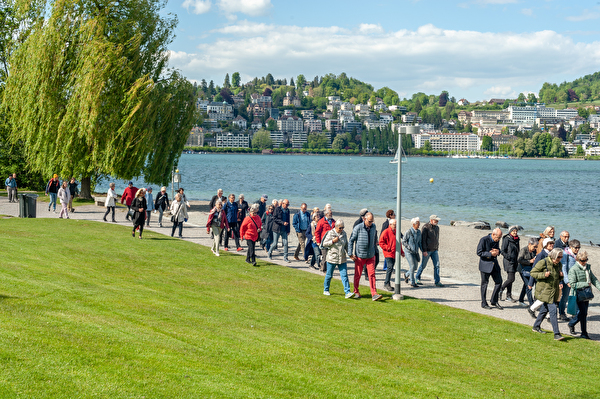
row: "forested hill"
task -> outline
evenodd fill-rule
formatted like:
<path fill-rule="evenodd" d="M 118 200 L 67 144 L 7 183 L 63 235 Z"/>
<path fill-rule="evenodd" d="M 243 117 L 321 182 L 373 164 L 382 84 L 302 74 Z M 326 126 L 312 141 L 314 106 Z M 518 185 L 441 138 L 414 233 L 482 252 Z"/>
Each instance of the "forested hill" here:
<path fill-rule="evenodd" d="M 547 104 L 556 103 L 587 101 L 591 101 L 600 100 L 600 72 L 596 72 L 577 79 L 571 82 L 564 82 L 559 85 L 545 82 L 540 90 L 539 95 L 539 100 Z"/>

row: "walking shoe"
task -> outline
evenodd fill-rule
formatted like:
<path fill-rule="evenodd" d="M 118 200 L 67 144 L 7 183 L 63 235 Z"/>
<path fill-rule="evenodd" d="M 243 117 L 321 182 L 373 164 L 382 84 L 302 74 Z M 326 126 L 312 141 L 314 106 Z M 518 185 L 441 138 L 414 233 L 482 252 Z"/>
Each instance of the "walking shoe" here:
<path fill-rule="evenodd" d="M 423 285 L 423 283 L 419 280 L 421 279 L 417 279 L 416 282 L 417 285 Z"/>
<path fill-rule="evenodd" d="M 498 303 L 494 304 L 491 304 L 491 306 L 496 308 L 500 310 L 501 310 L 505 309 Z"/>
<path fill-rule="evenodd" d="M 512 303 L 516 303 L 517 301 L 512 298 L 512 296 L 508 296 L 507 294 L 507 298 L 506 296 L 505 301 L 512 302 Z"/>
<path fill-rule="evenodd" d="M 381 299 L 382 297 L 382 295 L 378 294 L 377 294 L 373 296 L 372 299 L 373 301 L 377 301 Z"/>
<path fill-rule="evenodd" d="M 519 304 L 519 306 L 523 307 L 527 307 L 527 305 L 522 301 L 520 301 Z"/>
<path fill-rule="evenodd" d="M 355 299 L 360 299 L 361 297 L 362 296 L 358 293 L 355 293 L 354 296 Z"/>
<path fill-rule="evenodd" d="M 570 318 L 565 315 L 567 314 L 563 314 L 559 315 L 558 319 L 559 321 L 563 321 L 567 322 L 571 320 Z"/>
<path fill-rule="evenodd" d="M 325 291 L 324 290 L 323 295 L 328 296 L 330 296 L 331 295 L 329 291 Z"/>
<path fill-rule="evenodd" d="M 404 279 L 406 284 L 410 283 L 409 282 L 409 277 L 407 273 L 404 273 Z"/>
<path fill-rule="evenodd" d="M 270 252 L 268 255 L 268 259 L 272 260 L 272 255 Z"/>
<path fill-rule="evenodd" d="M 255 262 L 254 262 L 251 264 L 255 267 L 256 267 L 260 266 Z"/>
<path fill-rule="evenodd" d="M 350 292 L 346 294 L 345 295 L 345 299 L 349 299 L 354 297 L 354 293 Z"/>
<path fill-rule="evenodd" d="M 298 256 L 294 256 L 294 260 L 299 261 L 300 261 L 299 257 Z"/>
<path fill-rule="evenodd" d="M 107 222 L 106 218 L 103 218 L 103 221 L 106 222 Z"/>
<path fill-rule="evenodd" d="M 416 284 L 411 284 L 411 287 L 414 288 L 418 288 L 420 287 Z"/>
<path fill-rule="evenodd" d="M 531 316 L 531 317 L 535 319 L 537 318 L 535 312 L 528 307 L 527 310 Z"/>
<path fill-rule="evenodd" d="M 534 327 L 533 326 L 532 331 L 537 333 L 544 334 L 547 332 L 542 330 L 541 331 L 540 327 Z"/>
<path fill-rule="evenodd" d="M 291 261 L 290 260 L 286 258 L 286 259 L 283 260 L 287 263 L 291 263 Z"/>
<path fill-rule="evenodd" d="M 580 338 L 590 340 L 592 339 L 588 336 L 590 335 L 585 334 L 582 334 L 581 333 Z"/>
<path fill-rule="evenodd" d="M 570 335 L 572 335 L 573 336 L 578 334 L 575 330 L 574 326 L 570 326 L 569 324 L 569 331 Z"/>
<path fill-rule="evenodd" d="M 441 283 L 439 282 L 434 284 L 436 285 L 434 286 L 439 287 L 443 287 L 445 286 Z"/>
<path fill-rule="evenodd" d="M 563 341 L 565 339 L 561 334 L 557 334 L 555 335 L 554 336 L 554 340 L 557 341 Z"/>
<path fill-rule="evenodd" d="M 228 248 L 226 247 L 222 249 L 225 251 L 228 251 Z"/>
<path fill-rule="evenodd" d="M 237 250 L 238 252 L 243 250 L 242 247 L 238 247 Z"/>
<path fill-rule="evenodd" d="M 384 289 L 388 291 L 393 292 L 394 290 L 390 284 L 389 283 L 384 285 Z"/>
<path fill-rule="evenodd" d="M 159 227 L 163 228 L 161 227 L 163 227 L 161 222 L 160 224 L 159 222 Z"/>

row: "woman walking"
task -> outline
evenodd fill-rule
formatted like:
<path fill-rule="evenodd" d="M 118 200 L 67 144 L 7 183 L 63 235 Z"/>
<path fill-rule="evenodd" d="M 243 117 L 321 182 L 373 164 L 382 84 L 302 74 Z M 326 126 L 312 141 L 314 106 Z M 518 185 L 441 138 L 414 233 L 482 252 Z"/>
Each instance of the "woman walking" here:
<path fill-rule="evenodd" d="M 355 295 L 351 291 L 347 271 L 347 261 L 348 241 L 343 220 L 337 220 L 333 229 L 329 230 L 324 237 L 322 241 L 323 248 L 327 248 L 326 261 L 326 273 L 324 281 L 324 289 L 323 294 L 327 296 L 331 295 L 329 290 L 331 281 L 335 267 L 338 267 L 344 290 L 346 300 L 351 298 Z"/>
<path fill-rule="evenodd" d="M 155 209 L 158 210 L 159 214 L 158 219 L 159 227 L 163 227 L 162 225 L 162 221 L 164 210 L 168 208 L 170 209 L 170 206 L 168 196 L 166 191 L 166 187 L 162 186 L 160 192 L 157 196 L 155 202 Z"/>
<path fill-rule="evenodd" d="M 241 225 L 240 232 L 242 238 L 246 240 L 248 248 L 247 251 L 246 263 L 250 263 L 254 266 L 258 266 L 256 262 L 255 247 L 256 242 L 259 238 L 259 234 L 262 228 L 262 224 L 261 219 L 258 215 L 259 205 L 254 203 L 249 210 L 249 214 L 243 221 Z"/>
<path fill-rule="evenodd" d="M 63 214 L 69 220 L 68 207 L 70 196 L 70 194 L 68 188 L 68 184 L 66 180 L 64 180 L 58 192 L 58 198 L 60 199 L 61 207 L 59 218 L 63 218 Z"/>
<path fill-rule="evenodd" d="M 225 233 L 224 242 L 224 250 L 228 252 L 229 240 L 231 235 L 235 240 L 236 249 L 239 253 L 242 249 L 240 245 L 239 234 L 239 226 L 237 222 L 239 207 L 237 202 L 235 202 L 235 195 L 230 193 L 228 200 L 224 206 L 224 210 L 226 215 L 229 227 Z"/>
<path fill-rule="evenodd" d="M 149 226 L 151 214 L 154 209 L 154 204 L 152 192 L 152 187 L 148 187 L 145 196 L 147 205 L 146 214 L 146 226 Z"/>
<path fill-rule="evenodd" d="M 135 197 L 131 204 L 131 207 L 134 211 L 133 220 L 133 224 L 132 237 L 135 237 L 135 232 L 139 227 L 139 238 L 142 239 L 144 225 L 146 214 L 147 205 L 145 195 L 145 189 L 141 188 L 137 192 Z"/>
<path fill-rule="evenodd" d="M 115 217 L 115 201 L 117 197 L 117 195 L 114 189 L 115 189 L 115 183 L 110 183 L 105 202 L 105 206 L 107 209 L 103 217 L 103 221 L 107 222 L 106 218 L 111 210 L 112 212 L 112 222 L 116 222 Z"/>
<path fill-rule="evenodd" d="M 560 298 L 560 289 L 563 277 L 561 260 L 563 251 L 559 249 L 553 249 L 547 257 L 536 263 L 531 272 L 531 276 L 537 280 L 535 292 L 535 299 L 542 302 L 539 313 L 533 325 L 533 331 L 539 333 L 545 333 L 540 327 L 543 320 L 549 314 L 555 340 L 560 341 L 565 339 L 560 333 L 558 325 L 557 312 L 557 303 Z"/>
<path fill-rule="evenodd" d="M 228 229 L 229 227 L 226 215 L 223 209 L 223 204 L 221 200 L 217 200 L 214 208 L 210 211 L 206 227 L 207 227 L 207 234 L 213 233 L 213 245 L 211 246 L 211 250 L 216 256 L 220 256 L 219 250 L 220 238 L 220 234 L 223 229 Z"/>
<path fill-rule="evenodd" d="M 518 265 L 518 257 L 520 249 L 518 233 L 518 226 L 511 226 L 507 234 L 502 238 L 501 253 L 503 256 L 503 263 L 504 269 L 507 273 L 507 277 L 500 289 L 499 300 L 502 300 L 502 295 L 505 289 L 507 292 L 505 301 L 516 302 L 512 297 L 512 284 L 514 283 Z"/>
<path fill-rule="evenodd" d="M 178 227 L 179 231 L 178 238 L 183 238 L 182 234 L 183 222 L 187 220 L 188 216 L 186 205 L 184 202 L 180 193 L 175 194 L 175 200 L 171 204 L 170 210 L 172 214 L 172 219 L 173 223 L 171 237 L 173 237 L 176 230 Z"/>
<path fill-rule="evenodd" d="M 570 294 L 576 298 L 578 309 L 576 315 L 568 324 L 571 335 L 575 335 L 575 325 L 580 322 L 581 330 L 580 338 L 586 339 L 590 339 L 587 330 L 587 316 L 589 304 L 589 300 L 594 297 L 591 291 L 592 284 L 600 291 L 600 282 L 592 272 L 588 263 L 588 255 L 586 250 L 580 250 L 576 256 L 576 263 L 569 271 L 569 284 L 571 289 Z"/>

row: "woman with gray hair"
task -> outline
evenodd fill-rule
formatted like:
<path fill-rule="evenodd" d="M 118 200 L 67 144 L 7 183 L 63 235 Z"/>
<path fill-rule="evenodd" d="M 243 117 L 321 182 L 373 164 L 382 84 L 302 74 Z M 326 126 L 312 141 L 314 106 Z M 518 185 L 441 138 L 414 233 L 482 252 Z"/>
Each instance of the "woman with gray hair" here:
<path fill-rule="evenodd" d="M 335 222 L 335 227 L 326 233 L 322 241 L 322 246 L 327 249 L 326 260 L 326 273 L 324 283 L 324 295 L 329 296 L 330 283 L 333 276 L 333 271 L 337 265 L 343 285 L 346 299 L 352 298 L 355 294 L 351 291 L 347 271 L 347 261 L 348 241 L 347 236 L 344 230 L 344 223 L 342 219 Z"/>
<path fill-rule="evenodd" d="M 561 260 L 563 255 L 563 251 L 559 249 L 553 249 L 546 258 L 538 262 L 531 271 L 531 276 L 537 280 L 535 292 L 535 298 L 542 302 L 539 313 L 534 323 L 532 330 L 538 333 L 545 333 L 545 331 L 541 330 L 540 326 L 545 317 L 549 313 L 555 340 L 564 340 L 564 338 L 560 333 L 558 325 L 557 312 L 557 303 L 560 298 L 560 291 L 563 277 Z"/>
<path fill-rule="evenodd" d="M 410 283 L 413 288 L 416 288 L 420 287 L 416 284 L 415 277 L 415 270 L 420 260 L 419 250 L 422 250 L 421 230 L 419 230 L 420 222 L 419 216 L 411 219 L 411 228 L 405 232 L 402 241 L 405 251 L 405 257 L 409 264 L 409 272 L 405 274 L 405 283 L 409 283 L 410 278 Z"/>
<path fill-rule="evenodd" d="M 571 336 L 576 334 L 574 327 L 579 322 L 581 326 L 581 334 L 579 338 L 590 339 L 587 330 L 587 316 L 589 304 L 589 300 L 593 297 L 591 286 L 593 285 L 600 291 L 600 282 L 592 272 L 588 263 L 588 255 L 586 250 L 580 250 L 576 256 L 576 263 L 569 271 L 568 280 L 571 288 L 570 295 L 575 296 L 578 308 L 576 315 L 568 324 Z"/>
<path fill-rule="evenodd" d="M 178 227 L 179 230 L 178 238 L 183 238 L 182 233 L 183 223 L 188 217 L 187 210 L 184 202 L 180 193 L 176 193 L 174 201 L 172 201 L 170 210 L 172 214 L 172 219 L 173 223 L 171 237 L 173 237 L 175 232 Z"/>
<path fill-rule="evenodd" d="M 259 234 L 262 229 L 262 225 L 260 216 L 258 216 L 259 204 L 252 204 L 249 210 L 249 214 L 243 221 L 240 228 L 240 234 L 242 239 L 246 239 L 248 248 L 247 251 L 246 263 L 250 263 L 254 266 L 257 266 L 255 252 L 255 243 L 259 238 Z"/>

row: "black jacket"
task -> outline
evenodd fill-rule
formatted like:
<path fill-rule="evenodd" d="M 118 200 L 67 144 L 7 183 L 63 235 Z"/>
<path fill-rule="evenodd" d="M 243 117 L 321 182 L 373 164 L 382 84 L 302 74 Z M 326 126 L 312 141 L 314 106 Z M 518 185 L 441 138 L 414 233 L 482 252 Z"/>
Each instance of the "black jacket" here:
<path fill-rule="evenodd" d="M 520 249 L 518 257 L 518 264 L 517 271 L 521 273 L 523 271 L 531 271 L 533 265 L 530 261 L 531 259 L 535 259 L 536 255 L 535 251 L 529 251 L 528 246 L 524 246 L 524 247 Z"/>
<path fill-rule="evenodd" d="M 479 265 L 479 270 L 485 273 L 491 273 L 494 267 L 499 267 L 497 256 L 492 256 L 490 252 L 493 249 L 499 249 L 499 243 L 494 241 L 491 236 L 491 233 L 481 238 L 478 245 L 477 250 L 477 254 L 480 258 Z"/>
<path fill-rule="evenodd" d="M 289 234 L 290 232 L 290 215 L 289 208 L 285 210 L 281 207 L 276 207 L 273 214 L 273 232 L 280 233 L 285 232 Z M 286 221 L 287 225 L 283 226 Z"/>
<path fill-rule="evenodd" d="M 421 247 L 423 252 L 430 252 L 435 251 L 439 249 L 439 226 L 435 226 L 430 223 L 425 223 L 422 228 L 422 232 L 421 239 L 422 243 Z"/>
<path fill-rule="evenodd" d="M 155 200 L 155 209 L 162 209 L 163 211 L 167 208 L 170 208 L 168 196 L 166 193 L 162 195 L 162 192 L 159 192 Z"/>
<path fill-rule="evenodd" d="M 513 236 L 507 233 L 502 240 L 501 253 L 503 257 L 503 265 L 505 271 L 513 273 L 517 271 L 519 251 L 519 240 L 515 240 Z"/>
<path fill-rule="evenodd" d="M 147 203 L 145 197 L 137 197 L 132 201 L 131 207 L 135 212 L 133 217 L 133 221 L 134 225 L 143 225 L 146 218 Z M 143 212 L 139 212 L 139 208 L 143 208 Z"/>

